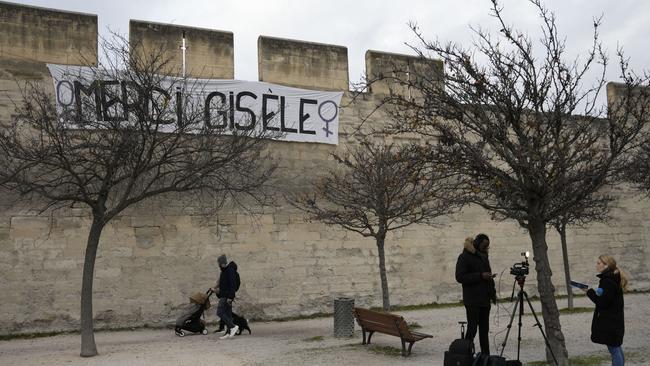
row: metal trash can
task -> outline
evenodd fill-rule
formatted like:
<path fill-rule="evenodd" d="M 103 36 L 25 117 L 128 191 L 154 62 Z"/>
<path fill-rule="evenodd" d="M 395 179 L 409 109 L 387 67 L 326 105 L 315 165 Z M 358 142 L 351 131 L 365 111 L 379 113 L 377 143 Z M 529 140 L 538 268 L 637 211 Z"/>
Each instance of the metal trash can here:
<path fill-rule="evenodd" d="M 340 297 L 334 299 L 334 337 L 352 337 L 354 334 L 354 317 L 353 313 L 354 303 L 354 298 Z"/>

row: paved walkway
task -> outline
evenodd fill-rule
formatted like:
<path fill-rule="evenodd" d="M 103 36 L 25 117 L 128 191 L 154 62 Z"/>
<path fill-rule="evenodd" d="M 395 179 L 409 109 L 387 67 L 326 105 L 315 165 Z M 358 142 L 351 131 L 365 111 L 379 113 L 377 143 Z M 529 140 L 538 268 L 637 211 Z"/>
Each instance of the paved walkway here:
<path fill-rule="evenodd" d="M 62 335 L 46 338 L 0 341 L 0 365 L 20 366 L 25 365 L 127 365 L 131 366 L 200 365 L 375 365 L 442 365 L 443 354 L 448 345 L 459 333 L 457 321 L 464 319 L 464 309 L 460 307 L 399 312 L 409 323 L 416 322 L 422 327 L 418 331 L 434 334 L 434 338 L 415 343 L 411 357 L 404 359 L 399 356 L 400 341 L 396 338 L 379 334 L 373 335 L 373 347 L 362 346 L 360 330 L 350 339 L 332 338 L 332 318 L 324 318 L 284 322 L 251 323 L 252 335 L 245 334 L 230 340 L 219 340 L 217 334 L 187 336 L 183 338 L 175 337 L 172 330 L 144 330 L 96 333 L 96 340 L 100 355 L 89 359 L 79 358 L 79 335 Z M 650 365 L 650 294 L 627 294 L 626 299 L 626 333 L 624 348 L 627 356 L 626 365 Z M 610 365 L 605 347 L 591 343 L 589 338 L 592 313 L 562 315 L 561 320 L 570 356 L 590 357 L 591 361 L 580 365 Z M 525 316 L 524 321 L 521 359 L 526 362 L 544 360 L 544 343 L 532 316 Z M 492 351 L 502 342 L 511 304 L 501 304 L 498 310 L 493 307 L 491 327 Z M 516 354 L 516 325 L 504 353 L 511 357 Z M 575 306 L 591 306 L 587 298 L 578 298 Z M 559 307 L 566 307 L 566 300 L 559 300 Z"/>

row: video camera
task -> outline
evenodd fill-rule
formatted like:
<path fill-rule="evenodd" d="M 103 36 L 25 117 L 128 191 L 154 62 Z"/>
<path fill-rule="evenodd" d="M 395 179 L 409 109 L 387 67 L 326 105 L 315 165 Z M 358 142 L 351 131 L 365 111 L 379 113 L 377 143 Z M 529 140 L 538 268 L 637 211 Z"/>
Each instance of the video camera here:
<path fill-rule="evenodd" d="M 526 252 L 522 252 L 521 254 L 525 259 L 524 261 L 520 262 L 516 262 L 510 269 L 510 274 L 515 276 L 518 277 L 525 276 L 529 274 L 529 264 L 528 260 L 529 256 L 529 252 L 527 250 Z"/>

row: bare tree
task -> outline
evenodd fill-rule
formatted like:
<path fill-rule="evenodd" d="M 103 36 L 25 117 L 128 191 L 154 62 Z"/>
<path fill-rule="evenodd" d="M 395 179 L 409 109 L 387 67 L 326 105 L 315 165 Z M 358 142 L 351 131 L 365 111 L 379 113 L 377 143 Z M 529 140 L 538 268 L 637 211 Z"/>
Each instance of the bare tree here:
<path fill-rule="evenodd" d="M 612 199 L 610 196 L 603 195 L 599 196 L 592 195 L 584 199 L 580 207 L 575 207 L 554 219 L 550 223 L 558 233 L 560 237 L 563 259 L 563 264 L 565 276 L 565 285 L 567 290 L 568 302 L 568 309 L 573 311 L 573 293 L 571 283 L 571 275 L 566 234 L 567 226 L 573 226 L 584 227 L 591 223 L 598 222 L 607 222 L 609 219 L 609 204 Z"/>
<path fill-rule="evenodd" d="M 422 45 L 412 47 L 422 58 L 435 57 L 444 61 L 445 75 L 418 74 L 418 70 L 397 69 L 389 75 L 378 75 L 379 80 L 412 90 L 409 98 L 394 94 L 384 100 L 394 121 L 393 132 L 417 132 L 436 140 L 428 160 L 443 165 L 469 182 L 464 188 L 471 201 L 489 211 L 494 219 L 515 220 L 528 231 L 531 239 L 545 328 L 552 349 L 561 365 L 568 365 L 568 355 L 560 323 L 548 254 L 546 236 L 547 226 L 562 217 L 570 218 L 584 208 L 586 200 L 599 199 L 601 188 L 617 181 L 617 174 L 627 163 L 626 154 L 635 146 L 649 115 L 645 112 L 648 100 L 639 98 L 601 107 L 599 97 L 605 85 L 604 75 L 609 60 L 601 46 L 598 35 L 599 19 L 594 21 L 593 45 L 581 59 L 566 60 L 565 42 L 558 33 L 554 15 L 543 7 L 540 0 L 529 0 L 539 13 L 542 31 L 539 43 L 506 23 L 498 0 L 492 0 L 492 14 L 501 30 L 495 34 L 474 27 L 475 41 L 471 47 L 426 40 L 415 24 L 411 26 Z M 629 72 L 627 64 L 619 51 L 623 90 L 632 90 L 647 83 L 647 78 L 640 78 Z M 594 83 L 586 78 L 595 68 L 600 75 Z"/>
<path fill-rule="evenodd" d="M 81 356 L 97 355 L 93 326 L 92 289 L 95 260 L 103 227 L 127 208 L 150 198 L 176 192 L 195 193 L 204 200 L 212 200 L 217 208 L 227 200 L 238 202 L 246 195 L 259 203 L 266 199 L 264 190 L 275 168 L 275 162 L 264 157 L 265 135 L 257 129 L 227 129 L 210 119 L 203 104 L 190 97 L 192 93 L 201 92 L 189 79 L 168 77 L 174 70 L 162 49 L 137 49 L 138 45 L 131 45 L 121 36 L 102 41 L 103 58 L 99 66 L 84 74 L 65 74 L 76 93 L 75 103 L 67 110 L 58 110 L 54 98 L 42 84 L 28 83 L 23 87 L 23 99 L 17 106 L 16 118 L 0 131 L 0 184 L 25 196 L 44 200 L 49 207 L 75 203 L 87 205 L 92 211 L 92 223 L 88 235 L 83 272 L 81 296 Z M 257 122 L 253 119 L 237 123 L 249 125 Z"/>
<path fill-rule="evenodd" d="M 313 194 L 304 194 L 289 198 L 293 205 L 307 213 L 308 219 L 320 221 L 330 225 L 337 225 L 366 237 L 371 237 L 375 239 L 378 251 L 383 307 L 385 311 L 390 311 L 390 304 L 388 284 L 386 273 L 385 244 L 387 233 L 413 224 L 424 223 L 433 223 L 435 218 L 453 213 L 462 206 L 462 200 L 456 192 L 456 181 L 452 180 L 445 172 L 418 157 L 427 147 L 410 144 L 398 146 L 372 143 L 365 139 L 345 156 L 332 154 L 340 169 L 330 170 L 326 176 L 313 185 Z"/>

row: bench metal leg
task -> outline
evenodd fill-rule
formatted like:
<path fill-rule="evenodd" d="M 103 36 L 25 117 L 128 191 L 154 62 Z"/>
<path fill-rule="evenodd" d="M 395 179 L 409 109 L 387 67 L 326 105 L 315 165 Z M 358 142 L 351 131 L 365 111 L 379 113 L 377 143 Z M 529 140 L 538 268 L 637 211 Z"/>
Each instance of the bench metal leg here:
<path fill-rule="evenodd" d="M 366 332 L 364 328 L 362 328 L 362 338 L 363 336 L 362 344 L 365 345 L 366 343 Z"/>
<path fill-rule="evenodd" d="M 412 354 L 411 353 L 411 350 L 415 342 L 410 342 L 408 349 L 408 355 Z"/>
<path fill-rule="evenodd" d="M 405 341 L 402 337 L 401 339 L 402 347 L 402 353 L 401 351 L 402 357 L 406 357 L 407 356 L 406 353 Z"/>

